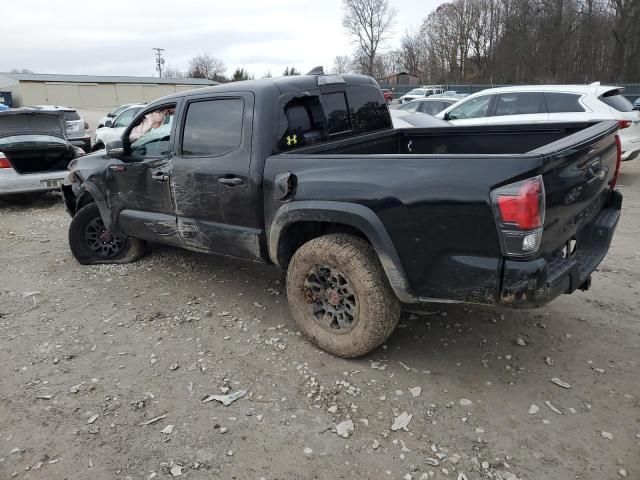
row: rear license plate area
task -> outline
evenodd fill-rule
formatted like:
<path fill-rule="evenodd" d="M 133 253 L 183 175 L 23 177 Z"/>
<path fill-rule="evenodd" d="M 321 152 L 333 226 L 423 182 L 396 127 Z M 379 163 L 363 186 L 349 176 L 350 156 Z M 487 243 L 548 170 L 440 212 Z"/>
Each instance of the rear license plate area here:
<path fill-rule="evenodd" d="M 63 184 L 64 180 L 64 179 L 60 178 L 62 179 L 56 179 L 42 180 L 40 183 L 41 187 L 50 188 L 58 188 Z"/>

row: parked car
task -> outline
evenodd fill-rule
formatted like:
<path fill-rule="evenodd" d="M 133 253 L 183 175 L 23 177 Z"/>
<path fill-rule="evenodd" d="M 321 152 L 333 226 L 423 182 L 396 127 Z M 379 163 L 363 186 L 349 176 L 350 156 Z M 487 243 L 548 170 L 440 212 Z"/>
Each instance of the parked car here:
<path fill-rule="evenodd" d="M 395 109 L 390 111 L 393 125 L 394 128 L 420 128 L 443 127 L 454 127 L 450 123 L 426 113 L 405 112 Z"/>
<path fill-rule="evenodd" d="M 74 161 L 62 192 L 70 216 L 69 240 L 72 253 L 80 264 L 123 263 L 142 257 L 147 241 L 176 245 L 183 248 L 274 264 L 287 271 L 287 297 L 296 326 L 317 346 L 339 356 L 360 356 L 382 344 L 397 326 L 402 304 L 449 301 L 520 307 L 539 307 L 561 294 L 589 288 L 590 276 L 607 253 L 619 216 L 623 196 L 614 188 L 620 164 L 616 122 L 528 125 L 393 129 L 388 107 L 374 79 L 365 76 L 320 74 L 231 83 L 168 95 L 145 107 L 119 139 L 108 144 L 105 152 L 97 152 Z"/>
<path fill-rule="evenodd" d="M 128 103 L 120 106 L 108 113 L 98 121 L 97 129 L 105 127 L 110 120 L 112 124 L 115 118 L 126 109 L 134 105 L 139 105 L 135 103 Z"/>
<path fill-rule="evenodd" d="M 633 105 L 623 95 L 624 87 L 593 85 L 553 85 L 508 87 L 488 89 L 469 96 L 436 115 L 456 125 L 490 125 L 520 123 L 539 123 L 614 120 L 618 121 L 621 129 L 619 135 L 622 145 L 622 161 L 631 160 L 640 155 L 640 111 L 633 111 Z"/>
<path fill-rule="evenodd" d="M 636 110 L 640 110 L 640 97 L 636 99 L 634 103 L 634 109 Z"/>
<path fill-rule="evenodd" d="M 443 97 L 450 98 L 455 98 L 459 100 L 459 99 L 467 97 L 470 94 L 456 91 L 454 91 L 448 90 L 450 91 L 445 91 L 441 94 L 432 95 L 431 98 Z"/>
<path fill-rule="evenodd" d="M 433 97 L 434 96 L 426 98 L 420 98 L 404 104 L 394 111 L 403 112 L 414 112 L 427 113 L 431 115 L 435 115 L 440 112 L 459 101 L 457 98 Z"/>
<path fill-rule="evenodd" d="M 9 107 L 6 105 L 2 103 L 0 103 L 0 111 L 4 111 L 9 110 Z"/>
<path fill-rule="evenodd" d="M 66 130 L 67 138 L 73 145 L 81 147 L 86 152 L 91 151 L 91 140 L 89 128 L 89 124 L 82 118 L 76 110 L 70 107 L 63 106 L 43 105 L 29 105 L 22 109 L 55 112 L 62 112 L 66 123 Z"/>
<path fill-rule="evenodd" d="M 71 144 L 66 137 L 66 123 L 61 112 L 45 112 L 34 110 L 17 110 L 0 112 L 0 195 L 11 195 L 46 191 L 59 189 L 68 173 L 67 167 L 72 160 L 85 154 L 82 149 Z"/>
<path fill-rule="evenodd" d="M 96 130 L 95 139 L 91 152 L 103 149 L 109 142 L 120 138 L 121 135 L 126 128 L 133 120 L 136 115 L 144 106 L 144 104 L 132 104 L 121 111 L 121 112 L 117 117 L 108 119 L 107 122 L 108 126 L 105 126 Z"/>
<path fill-rule="evenodd" d="M 388 89 L 381 89 L 383 96 L 387 104 L 391 104 L 394 98 L 394 95 L 392 90 Z"/>
<path fill-rule="evenodd" d="M 420 98 L 428 97 L 432 95 L 442 94 L 444 91 L 444 89 L 439 87 L 419 87 L 421 88 L 416 88 L 410 91 L 406 94 L 399 98 L 400 104 L 407 103 L 413 100 Z"/>

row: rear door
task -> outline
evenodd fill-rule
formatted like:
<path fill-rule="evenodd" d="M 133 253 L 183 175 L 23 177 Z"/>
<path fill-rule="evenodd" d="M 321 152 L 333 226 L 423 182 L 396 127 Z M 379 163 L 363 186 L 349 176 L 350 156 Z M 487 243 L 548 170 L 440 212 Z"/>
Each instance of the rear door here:
<path fill-rule="evenodd" d="M 497 94 L 489 117 L 486 123 L 491 125 L 500 124 L 507 124 L 522 123 L 526 124 L 537 123 L 544 123 L 549 121 L 549 117 L 543 92 L 510 92 L 508 93 Z"/>
<path fill-rule="evenodd" d="M 261 177 L 254 178 L 250 175 L 252 144 L 252 126 L 254 98 L 252 93 L 240 92 L 192 97 L 185 102 L 180 122 L 180 144 L 173 162 L 172 185 L 180 236 L 186 244 L 192 248 L 253 260 L 261 260 L 260 245 L 261 224 L 258 214 L 263 212 L 254 199 L 261 182 Z"/>

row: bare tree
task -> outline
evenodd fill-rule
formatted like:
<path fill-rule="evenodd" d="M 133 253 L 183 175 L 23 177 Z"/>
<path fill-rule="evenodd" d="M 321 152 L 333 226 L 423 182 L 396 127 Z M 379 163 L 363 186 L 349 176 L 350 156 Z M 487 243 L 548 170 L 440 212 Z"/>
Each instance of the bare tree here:
<path fill-rule="evenodd" d="M 393 26 L 397 10 L 389 7 L 388 0 L 343 0 L 344 13 L 343 20 L 343 26 L 353 38 L 358 50 L 358 54 L 366 60 L 366 74 L 374 75 L 375 60 L 379 50 L 390 33 Z"/>
<path fill-rule="evenodd" d="M 199 55 L 192 58 L 189 62 L 189 67 L 186 76 L 192 78 L 205 78 L 216 81 L 223 81 L 227 80 L 224 76 L 226 69 L 223 61 L 206 53 Z"/>
<path fill-rule="evenodd" d="M 178 69 L 173 67 L 169 64 L 167 64 L 167 65 L 163 70 L 163 77 L 166 78 L 183 78 L 185 77 L 185 73 Z"/>
<path fill-rule="evenodd" d="M 342 74 L 349 73 L 352 68 L 352 61 L 349 56 L 343 55 L 339 55 L 334 58 L 333 68 L 332 69 L 332 73 L 338 74 Z"/>

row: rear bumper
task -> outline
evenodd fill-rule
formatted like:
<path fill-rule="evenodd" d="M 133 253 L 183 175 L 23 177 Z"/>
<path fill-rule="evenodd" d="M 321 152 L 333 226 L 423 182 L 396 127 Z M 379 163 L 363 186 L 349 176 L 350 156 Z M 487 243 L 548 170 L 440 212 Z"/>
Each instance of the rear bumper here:
<path fill-rule="evenodd" d="M 2 169 L 0 172 L 0 194 L 15 194 L 35 192 L 43 192 L 55 190 L 59 190 L 63 179 L 65 179 L 69 173 L 67 170 L 50 172 L 42 172 L 27 174 L 19 174 L 12 169 Z"/>
<path fill-rule="evenodd" d="M 586 225 L 576 235 L 576 248 L 571 256 L 564 258 L 559 251 L 547 257 L 526 261 L 505 260 L 504 265 L 500 301 L 501 305 L 517 308 L 535 308 L 545 304 L 564 293 L 571 293 L 580 287 L 585 290 L 589 287 L 591 274 L 596 270 L 608 251 L 614 232 L 619 220 L 622 201 L 622 195 L 614 190 L 610 204 L 602 210 Z"/>

